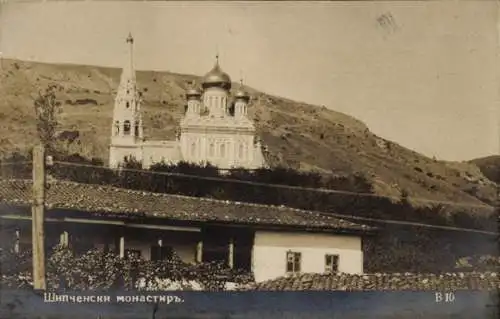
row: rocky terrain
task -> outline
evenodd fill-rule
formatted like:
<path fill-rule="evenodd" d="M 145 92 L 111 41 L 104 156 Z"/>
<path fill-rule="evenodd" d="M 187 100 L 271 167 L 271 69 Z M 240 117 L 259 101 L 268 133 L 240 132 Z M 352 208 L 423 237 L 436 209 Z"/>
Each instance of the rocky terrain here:
<path fill-rule="evenodd" d="M 492 205 L 496 197 L 496 184 L 485 176 L 474 162 L 445 162 L 429 158 L 395 143 L 381 138 L 372 133 L 365 124 L 348 115 L 333 111 L 334 107 L 310 105 L 263 93 L 253 88 L 247 88 L 252 97 L 249 114 L 255 120 L 258 133 L 267 149 L 265 156 L 272 165 L 280 164 L 295 168 L 344 175 L 357 173 L 367 176 L 378 194 L 400 197 L 403 192 L 413 197 L 478 205 Z M 15 151 L 26 152 L 36 139 L 33 99 L 39 90 L 43 90 L 50 84 L 58 84 L 57 97 L 61 104 L 59 140 L 71 152 L 76 152 L 88 157 L 107 158 L 114 93 L 119 81 L 120 69 L 91 66 L 47 64 L 3 59 L 0 72 L 0 152 L 5 155 Z M 144 102 L 143 106 L 145 134 L 148 139 L 173 139 L 185 106 L 184 91 L 192 80 L 198 80 L 198 76 L 177 74 L 165 72 L 139 71 L 137 77 Z"/>

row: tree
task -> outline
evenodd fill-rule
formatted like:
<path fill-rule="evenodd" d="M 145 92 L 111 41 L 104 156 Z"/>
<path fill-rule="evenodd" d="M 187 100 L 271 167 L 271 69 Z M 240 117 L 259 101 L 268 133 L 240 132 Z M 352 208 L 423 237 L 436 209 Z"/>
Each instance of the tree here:
<path fill-rule="evenodd" d="M 56 85 L 49 85 L 44 92 L 38 92 L 38 96 L 34 101 L 34 106 L 37 123 L 37 132 L 40 143 L 42 143 L 48 152 L 55 151 L 55 141 L 57 128 L 59 127 L 58 115 L 61 111 L 60 104 L 57 100 L 55 94 L 57 87 Z"/>

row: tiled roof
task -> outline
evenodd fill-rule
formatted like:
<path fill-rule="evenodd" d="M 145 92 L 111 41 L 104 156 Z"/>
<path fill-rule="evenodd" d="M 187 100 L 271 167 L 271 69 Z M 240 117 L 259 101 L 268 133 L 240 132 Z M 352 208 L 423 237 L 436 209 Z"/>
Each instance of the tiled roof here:
<path fill-rule="evenodd" d="M 109 215 L 124 214 L 130 216 L 143 214 L 152 217 L 165 218 L 180 221 L 215 222 L 257 225 L 294 226 L 306 228 L 345 231 L 367 231 L 372 229 L 371 227 L 354 223 L 318 212 L 312 212 L 280 206 L 272 206 L 219 200 L 125 189 L 108 186 L 70 182 L 57 180 L 47 182 L 46 201 L 46 207 L 51 208 L 68 209 L 92 212 L 110 213 Z M 0 184 L 0 203 L 15 205 L 31 205 L 32 180 L 2 180 Z"/>
<path fill-rule="evenodd" d="M 487 272 L 483 273 L 456 273 L 434 274 L 379 274 L 365 274 L 361 275 L 345 274 L 304 274 L 288 277 L 282 277 L 272 280 L 255 284 L 245 288 L 249 290 L 280 291 L 303 291 L 307 290 L 312 291 L 444 291 L 467 290 L 496 290 L 500 288 L 500 274 L 493 272 Z"/>

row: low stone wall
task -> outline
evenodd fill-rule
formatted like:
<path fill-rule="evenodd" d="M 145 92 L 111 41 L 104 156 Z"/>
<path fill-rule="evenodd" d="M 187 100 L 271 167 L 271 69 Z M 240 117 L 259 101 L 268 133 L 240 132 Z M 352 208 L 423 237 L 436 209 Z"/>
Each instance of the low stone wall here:
<path fill-rule="evenodd" d="M 473 272 L 467 273 L 461 272 L 459 273 L 427 274 L 406 273 L 402 274 L 398 273 L 386 274 L 381 273 L 357 275 L 347 274 L 303 274 L 277 278 L 277 279 L 251 285 L 244 290 L 297 291 L 315 290 L 324 291 L 446 291 L 469 290 L 496 290 L 500 288 L 500 281 L 499 274 L 495 272 L 483 272 L 479 273 Z"/>

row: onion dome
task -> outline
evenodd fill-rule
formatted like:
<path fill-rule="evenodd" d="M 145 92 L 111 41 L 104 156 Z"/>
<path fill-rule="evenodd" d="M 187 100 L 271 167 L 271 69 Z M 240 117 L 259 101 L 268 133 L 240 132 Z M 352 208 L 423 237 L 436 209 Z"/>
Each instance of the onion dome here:
<path fill-rule="evenodd" d="M 186 98 L 189 99 L 199 99 L 201 97 L 201 93 L 200 90 L 193 85 L 193 86 L 186 91 Z"/>
<path fill-rule="evenodd" d="M 247 91 L 245 89 L 244 91 L 243 82 L 244 81 L 240 80 L 240 84 L 239 88 L 235 93 L 234 95 L 236 100 L 239 100 L 238 99 L 247 101 L 251 98 L 250 97 Z"/>
<path fill-rule="evenodd" d="M 210 71 L 203 77 L 202 86 L 204 89 L 212 87 L 219 87 L 228 90 L 231 88 L 231 80 L 228 74 L 222 71 L 219 65 L 218 56 L 216 56 L 216 62 L 214 66 L 211 71 Z"/>

